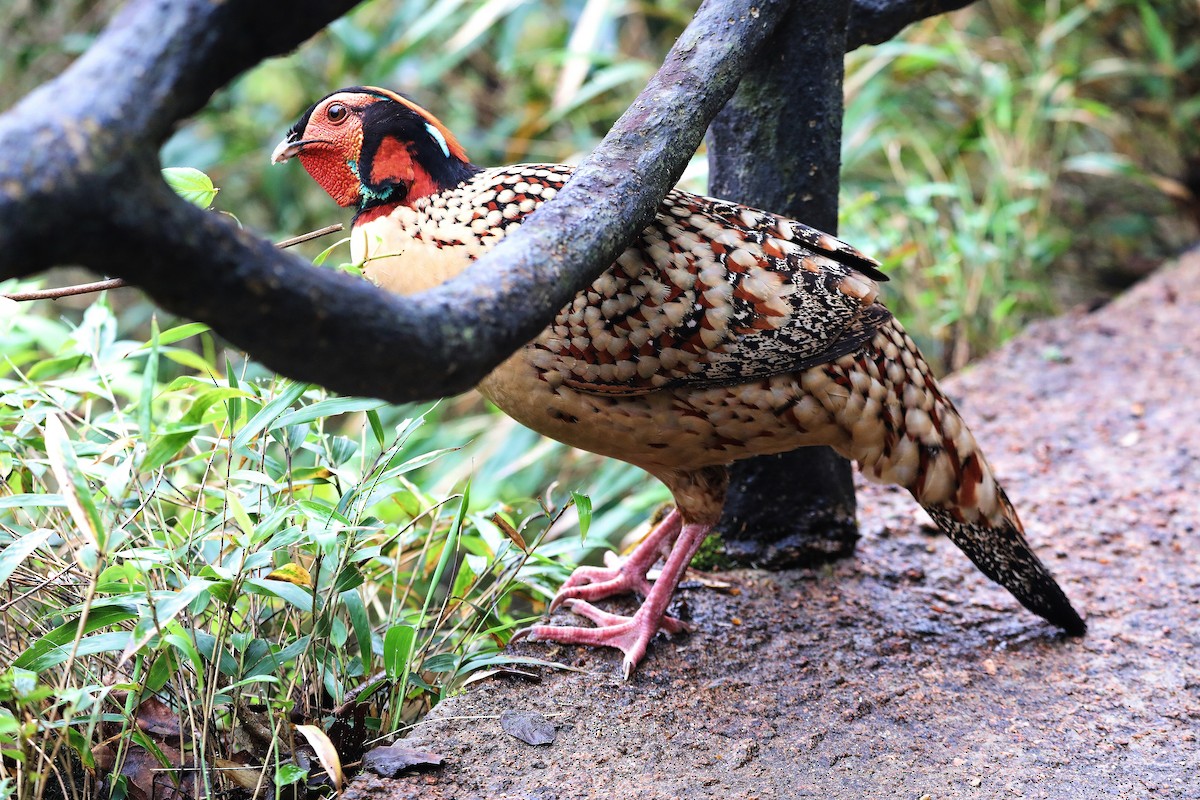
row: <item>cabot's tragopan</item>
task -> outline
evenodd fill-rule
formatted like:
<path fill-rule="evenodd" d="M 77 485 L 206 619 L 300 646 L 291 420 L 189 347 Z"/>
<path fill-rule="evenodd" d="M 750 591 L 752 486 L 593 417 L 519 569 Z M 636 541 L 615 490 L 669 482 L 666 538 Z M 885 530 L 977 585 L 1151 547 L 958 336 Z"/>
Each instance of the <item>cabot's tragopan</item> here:
<path fill-rule="evenodd" d="M 616 647 L 625 652 L 624 674 L 631 675 L 656 631 L 678 632 L 684 625 L 665 613 L 672 594 L 702 540 L 719 519 L 727 483 L 727 465 L 740 458 L 826 444 L 857 463 L 867 478 L 907 488 L 949 538 L 987 575 L 1005 587 L 1027 608 L 1074 635 L 1086 626 L 1024 538 L 1022 524 L 966 425 L 937 383 L 913 341 L 877 297 L 877 263 L 831 236 L 768 212 L 676 190 L 666 196 L 654 219 L 610 268 L 560 312 L 548 328 L 479 383 L 479 390 L 518 421 L 560 442 L 636 464 L 667 484 L 677 506 L 618 568 L 579 568 L 555 599 L 597 627 L 533 626 L 530 639 Z M 274 163 L 295 157 L 339 205 L 356 208 L 351 240 L 352 256 L 377 285 L 398 293 L 416 293 L 455 277 L 560 190 L 572 174 L 567 166 L 534 164 L 482 169 L 472 164 L 453 135 L 431 114 L 393 91 L 354 86 L 328 95 L 305 112 L 273 154 Z M 631 590 L 646 597 L 632 618 L 606 613 L 589 602 Z M 646 575 L 661 556 L 666 562 L 653 585 Z"/>

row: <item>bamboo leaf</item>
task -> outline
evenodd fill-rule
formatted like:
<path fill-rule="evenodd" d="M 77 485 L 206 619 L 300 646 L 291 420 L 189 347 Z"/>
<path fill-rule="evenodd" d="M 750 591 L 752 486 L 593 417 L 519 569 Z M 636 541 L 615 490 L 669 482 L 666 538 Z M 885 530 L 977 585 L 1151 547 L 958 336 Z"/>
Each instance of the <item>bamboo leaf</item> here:
<path fill-rule="evenodd" d="M 38 508 L 67 507 L 67 500 L 62 494 L 56 494 L 24 493 L 0 497 L 0 509 L 19 508 Z"/>
<path fill-rule="evenodd" d="M 122 653 L 119 663 L 123 663 L 145 645 L 157 634 L 166 628 L 168 624 L 194 600 L 213 586 L 214 582 L 203 578 L 191 578 L 185 586 L 177 592 L 158 592 L 152 611 L 140 620 L 135 629 L 135 633 Z"/>
<path fill-rule="evenodd" d="M 92 498 L 90 487 L 81 472 L 76 455 L 60 419 L 57 414 L 48 414 L 45 421 L 45 443 L 50 464 L 71 516 L 81 536 L 101 554 L 105 553 L 106 533 L 99 512 Z"/>
<path fill-rule="evenodd" d="M 253 438 L 266 429 L 279 416 L 309 389 L 309 384 L 297 382 L 288 382 L 283 391 L 254 415 L 239 432 L 234 439 L 232 446 L 233 450 L 237 451 L 246 447 Z"/>
<path fill-rule="evenodd" d="M 346 397 L 332 397 L 282 414 L 270 424 L 268 430 L 274 430 L 292 425 L 296 425 L 348 413 L 367 411 L 373 411 L 388 404 L 383 401 L 368 398 Z"/>
<path fill-rule="evenodd" d="M 40 528 L 27 533 L 6 546 L 0 553 L 0 584 L 4 583 L 28 556 L 40 547 L 54 535 L 54 531 L 44 528 Z"/>
<path fill-rule="evenodd" d="M 592 518 L 592 501 L 588 495 L 572 490 L 571 495 L 575 504 L 579 520 L 580 530 L 580 541 L 585 543 Z"/>
<path fill-rule="evenodd" d="M 390 680 L 398 680 L 405 674 L 410 659 L 415 639 L 416 632 L 414 627 L 410 625 L 394 625 L 389 627 L 384 636 L 383 655 L 385 672 Z"/>
<path fill-rule="evenodd" d="M 371 627 L 368 613 L 362 598 L 357 591 L 350 589 L 341 592 L 339 596 L 343 605 L 346 609 L 358 644 L 359 654 L 363 664 L 364 671 L 369 673 L 372 659 L 372 644 Z"/>

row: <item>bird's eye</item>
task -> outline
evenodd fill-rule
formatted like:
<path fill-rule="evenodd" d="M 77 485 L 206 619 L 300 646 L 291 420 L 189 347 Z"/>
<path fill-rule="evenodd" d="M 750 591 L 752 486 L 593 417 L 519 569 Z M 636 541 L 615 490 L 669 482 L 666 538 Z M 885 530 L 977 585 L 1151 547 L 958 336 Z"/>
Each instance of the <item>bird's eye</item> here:
<path fill-rule="evenodd" d="M 348 115 L 348 111 L 347 107 L 339 103 L 334 103 L 329 106 L 326 112 L 326 115 L 330 122 L 339 123 L 343 121 Z"/>

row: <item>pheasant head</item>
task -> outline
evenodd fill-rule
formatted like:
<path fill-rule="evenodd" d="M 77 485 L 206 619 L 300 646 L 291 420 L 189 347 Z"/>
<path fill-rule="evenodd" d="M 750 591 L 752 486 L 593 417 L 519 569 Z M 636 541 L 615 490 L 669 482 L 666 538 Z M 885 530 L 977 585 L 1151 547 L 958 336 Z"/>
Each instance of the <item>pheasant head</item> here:
<path fill-rule="evenodd" d="M 297 156 L 306 170 L 341 207 L 356 207 L 360 214 L 379 206 L 411 205 L 421 198 L 451 188 L 478 172 L 457 140 L 436 117 L 395 92 L 373 87 L 350 87 L 331 93 L 310 107 L 299 119 L 272 153 L 272 162 L 277 164 Z"/>

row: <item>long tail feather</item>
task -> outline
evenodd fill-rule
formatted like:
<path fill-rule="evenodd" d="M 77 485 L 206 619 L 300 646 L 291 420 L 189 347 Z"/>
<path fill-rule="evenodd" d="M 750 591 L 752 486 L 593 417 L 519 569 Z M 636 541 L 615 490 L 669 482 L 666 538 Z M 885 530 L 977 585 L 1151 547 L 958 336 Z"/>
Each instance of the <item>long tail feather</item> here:
<path fill-rule="evenodd" d="M 1019 518 L 953 403 L 943 394 L 922 355 L 897 321 L 891 320 L 878 328 L 871 345 L 854 356 L 846 357 L 825 369 L 846 371 L 841 385 L 852 388 L 851 397 L 838 403 L 844 427 L 851 435 L 845 454 L 859 462 L 864 475 L 876 481 L 898 484 L 908 489 L 950 539 L 989 577 L 1010 591 L 1025 607 L 1073 635 L 1084 634 L 1086 626 L 1050 573 L 1026 541 Z"/>
<path fill-rule="evenodd" d="M 1028 609 L 1072 635 L 1083 635 L 1086 631 L 1086 625 L 1048 570 L 1032 550 L 1021 531 L 1015 513 L 998 524 L 983 520 L 972 523 L 963 522 L 956 518 L 955 509 L 942 506 L 924 506 L 937 524 L 982 572 L 1011 592 L 1018 601 Z M 1009 506 L 1005 497 L 1004 505 Z"/>

